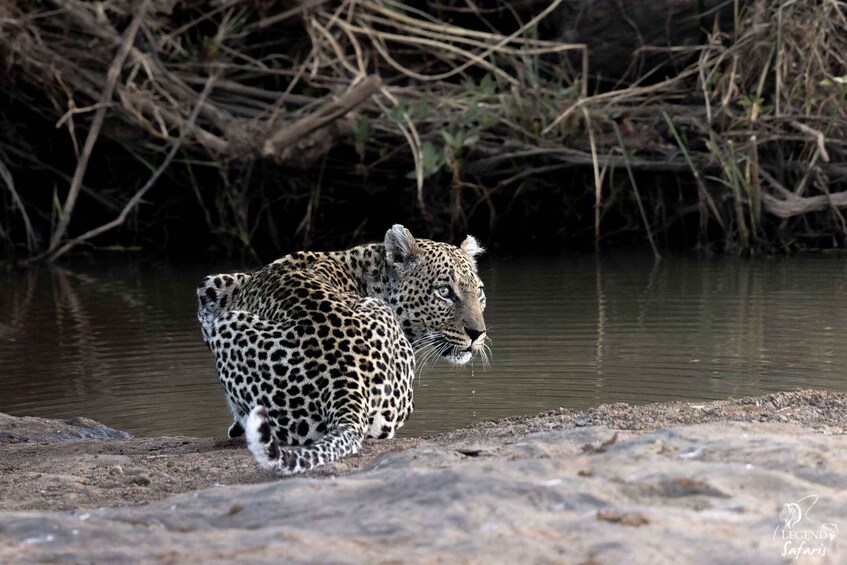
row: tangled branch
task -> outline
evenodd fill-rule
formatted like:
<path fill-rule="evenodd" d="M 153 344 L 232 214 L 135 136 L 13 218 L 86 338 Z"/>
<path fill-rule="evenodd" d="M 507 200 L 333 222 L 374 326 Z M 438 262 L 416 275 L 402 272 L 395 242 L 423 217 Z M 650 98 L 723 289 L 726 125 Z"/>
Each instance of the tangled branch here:
<path fill-rule="evenodd" d="M 665 201 L 660 191 L 636 187 L 637 175 L 646 172 L 686 176 L 692 189 L 683 199 L 699 213 L 701 236 L 714 225 L 740 247 L 772 246 L 775 231 L 767 226 L 802 216 L 809 232 L 828 222 L 847 237 L 840 211 L 847 202 L 847 4 L 840 0 L 738 2 L 730 26 L 716 17 L 727 6 L 707 1 L 708 11 L 691 15 L 709 24 L 697 45 L 641 45 L 633 52 L 629 70 L 660 55 L 659 63 L 612 87 L 594 74 L 589 62 L 603 57 L 583 42 L 568 42 L 548 29 L 572 2 L 520 3 L 485 10 L 452 3 L 403 3 L 393 0 L 312 0 L 275 8 L 257 0 L 167 2 L 116 0 L 94 3 L 77 0 L 37 0 L 0 2 L 0 54 L 16 80 L 2 89 L 13 97 L 30 88 L 45 92 L 52 106 L 44 109 L 74 138 L 81 128 L 87 133 L 55 226 L 50 225 L 46 255 L 56 257 L 97 230 L 75 238 L 67 234 L 95 141 L 101 136 L 129 143 L 149 158 L 170 164 L 174 146 L 204 159 L 234 164 L 268 160 L 282 167 L 304 169 L 316 164 L 336 145 L 349 144 L 362 160 L 350 166 L 360 173 L 387 161 L 410 172 L 417 186 L 418 205 L 426 220 L 435 221 L 427 208 L 426 179 L 447 179 L 454 196 L 448 205 L 450 222 L 461 222 L 482 203 L 496 216 L 495 195 L 533 182 L 556 190 L 556 172 L 566 168 L 593 170 L 594 227 L 599 241 L 603 216 L 612 196 L 609 171 L 620 168 L 637 204 L 639 222 L 650 235 L 667 224 L 648 216 Z M 493 23 L 487 17 L 493 12 L 512 15 L 511 24 Z M 34 241 L 45 228 L 34 229 L 27 219 L 26 236 Z M 211 91 L 204 86 L 211 75 L 218 77 Z M 26 219 L 25 199 L 18 206 Z"/>

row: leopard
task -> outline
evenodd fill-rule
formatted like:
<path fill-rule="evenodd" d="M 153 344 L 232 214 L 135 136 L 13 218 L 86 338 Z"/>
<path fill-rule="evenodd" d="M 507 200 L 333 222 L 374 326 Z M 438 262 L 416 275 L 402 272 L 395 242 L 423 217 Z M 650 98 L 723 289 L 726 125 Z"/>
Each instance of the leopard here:
<path fill-rule="evenodd" d="M 214 356 L 217 373 L 234 420 L 227 433 L 231 439 L 243 436 L 259 467 L 283 475 L 302 473 L 360 451 L 365 438 L 389 439 L 406 423 L 414 408 L 413 384 L 420 358 L 443 358 L 456 365 L 465 365 L 480 357 L 487 360 L 491 347 L 483 314 L 487 303 L 483 285 L 478 272 L 477 258 L 485 251 L 477 239 L 469 235 L 459 245 L 415 237 L 405 226 L 396 223 L 386 233 L 383 242 L 360 245 L 344 251 L 300 251 L 284 256 L 256 271 L 208 275 L 198 287 L 198 317 L 204 341 Z"/>

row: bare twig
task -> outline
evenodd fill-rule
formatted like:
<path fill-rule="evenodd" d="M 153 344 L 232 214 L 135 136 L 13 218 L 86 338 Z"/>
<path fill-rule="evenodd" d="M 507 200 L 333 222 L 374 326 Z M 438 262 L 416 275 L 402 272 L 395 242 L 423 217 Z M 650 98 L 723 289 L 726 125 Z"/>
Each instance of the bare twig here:
<path fill-rule="evenodd" d="M 150 0 L 142 0 L 131 21 L 124 35 L 123 41 L 107 72 L 106 82 L 97 107 L 69 188 L 58 222 L 51 238 L 48 253 L 52 254 L 61 243 L 65 235 L 72 216 L 76 201 L 78 197 L 89 160 L 104 120 L 107 108 L 111 101 L 115 88 L 126 58 L 133 46 L 135 38 L 150 4 Z"/>
<path fill-rule="evenodd" d="M 649 221 L 647 217 L 639 190 L 629 162 L 629 156 L 624 141 L 617 124 L 613 122 L 613 126 L 623 157 L 629 179 L 633 190 L 637 205 L 644 223 L 645 230 L 655 258 L 657 260 L 661 259 L 661 255 L 659 252 L 653 237 Z"/>
<path fill-rule="evenodd" d="M 329 0 L 305 0 L 298 5 L 275 15 L 264 18 L 259 21 L 257 27 L 260 29 L 266 28 L 283 21 L 310 9 L 314 8 L 326 3 Z"/>
<path fill-rule="evenodd" d="M 594 183 L 594 193 L 595 197 L 594 210 L 594 239 L 595 253 L 599 253 L 600 245 L 601 229 L 600 224 L 601 218 L 602 196 L 602 187 L 603 181 L 600 173 L 597 148 L 590 116 L 586 109 L 582 107 L 582 112 L 584 116 L 587 131 L 588 131 Z"/>
<path fill-rule="evenodd" d="M 209 77 L 203 90 L 198 98 L 198 102 L 184 125 L 179 137 L 173 144 L 170 150 L 161 164 L 141 189 L 136 192 L 129 200 L 116 218 L 109 222 L 86 232 L 70 240 L 49 255 L 49 260 L 54 261 L 79 244 L 117 227 L 124 223 L 128 215 L 140 202 L 144 196 L 155 184 L 164 171 L 168 167 L 179 150 L 184 140 L 191 129 L 214 83 L 214 77 Z"/>
<path fill-rule="evenodd" d="M 14 205 L 19 211 L 23 220 L 27 239 L 27 248 L 30 253 L 35 252 L 37 243 L 30 219 L 23 202 L 18 193 L 15 187 L 14 181 L 11 173 L 3 161 L 0 159 L 0 177 L 4 182 L 12 197 Z"/>

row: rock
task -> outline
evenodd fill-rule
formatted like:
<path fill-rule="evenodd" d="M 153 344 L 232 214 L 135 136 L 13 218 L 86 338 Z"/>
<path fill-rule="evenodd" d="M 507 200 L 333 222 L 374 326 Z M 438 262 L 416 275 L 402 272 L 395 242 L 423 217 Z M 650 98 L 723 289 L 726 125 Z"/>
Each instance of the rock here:
<path fill-rule="evenodd" d="M 111 562 L 157 560 L 210 562 L 236 559 L 241 553 L 256 562 L 417 560 L 578 561 L 592 557 L 601 563 L 647 561 L 659 539 L 662 551 L 685 563 L 730 562 L 780 563 L 782 544 L 772 538 L 782 506 L 806 496 L 810 484 L 797 457 L 827 449 L 831 454 L 847 451 L 847 437 L 803 434 L 795 425 L 714 423 L 619 436 L 614 449 L 585 456 L 574 452 L 589 439 L 596 443 L 608 439 L 608 429 L 598 428 L 537 433 L 521 439 L 546 456 L 527 459 L 525 447 L 502 446 L 496 457 L 455 457 L 455 446 L 435 440 L 404 450 L 412 455 L 382 468 L 335 477 L 315 476 L 279 480 L 264 474 L 269 483 L 220 487 L 186 493 L 148 504 L 87 511 L 88 518 L 64 512 L 0 512 L 0 561 Z M 847 460 L 829 460 L 829 486 L 814 483 L 819 500 L 814 515 L 820 522 L 847 523 Z M 658 439 L 683 451 L 704 444 L 714 456 L 707 460 L 680 459 L 672 453 L 656 454 L 654 447 Z M 575 474 L 571 468 L 583 457 L 590 457 L 594 472 L 589 476 Z M 842 556 L 832 547 L 833 564 Z"/>
<path fill-rule="evenodd" d="M 636 408 L 618 404 L 592 409 L 593 426 L 576 426 L 583 413 L 558 411 L 550 415 L 482 424 L 433 438 L 367 442 L 361 454 L 306 476 L 282 479 L 256 469 L 247 450 L 216 446 L 214 439 L 146 438 L 107 441 L 81 440 L 41 445 L 14 443 L 0 445 L 0 457 L 7 471 L 0 476 L 0 562 L 180 562 L 381 561 L 653 563 L 672 555 L 674 561 L 689 563 L 733 562 L 782 563 L 790 559 L 781 512 L 793 503 L 804 510 L 791 532 L 832 532 L 837 538 L 809 540 L 826 547 L 825 563 L 846 562 L 834 527 L 847 528 L 847 437 L 830 431 L 845 424 L 828 419 L 826 413 L 843 414 L 836 402 L 847 397 L 817 392 L 812 406 L 801 393 L 788 393 L 791 402 L 773 402 L 793 423 L 737 421 L 771 408 L 746 401 L 709 402 L 709 411 L 677 403 Z M 118 465 L 125 472 L 119 483 L 108 471 Z M 682 420 L 686 425 L 666 425 L 667 419 Z"/>
<path fill-rule="evenodd" d="M 584 444 L 582 447 L 582 451 L 585 453 L 603 453 L 612 445 L 617 441 L 618 435 L 615 431 L 609 438 L 595 444 Z"/>
<path fill-rule="evenodd" d="M 649 523 L 649 521 L 641 512 L 626 513 L 610 510 L 602 510 L 597 512 L 597 519 L 608 522 L 637 527 L 645 525 Z"/>
<path fill-rule="evenodd" d="M 150 485 L 152 482 L 151 478 L 145 474 L 141 473 L 130 477 L 129 482 L 132 484 L 145 487 Z"/>
<path fill-rule="evenodd" d="M 131 439 L 132 435 L 126 432 L 114 429 L 88 418 L 79 417 L 61 421 L 32 417 L 15 417 L 0 413 L 0 443 L 45 442 L 59 442 L 80 439 Z"/>

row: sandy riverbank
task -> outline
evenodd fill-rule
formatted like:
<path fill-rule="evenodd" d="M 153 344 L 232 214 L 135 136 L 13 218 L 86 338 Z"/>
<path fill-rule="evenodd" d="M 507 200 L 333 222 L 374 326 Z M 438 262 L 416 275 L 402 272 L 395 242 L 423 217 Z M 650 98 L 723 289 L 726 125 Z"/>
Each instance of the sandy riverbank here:
<path fill-rule="evenodd" d="M 838 563 L 845 560 L 844 539 L 818 536 L 822 524 L 840 526 L 847 537 L 847 394 L 804 391 L 709 403 L 665 403 L 642 406 L 606 405 L 587 411 L 560 410 L 537 416 L 489 422 L 435 437 L 368 442 L 362 453 L 307 476 L 281 480 L 258 470 L 242 444 L 195 438 L 129 438 L 89 420 L 61 421 L 0 416 L 0 561 L 111 562 L 155 560 L 164 562 L 303 561 L 512 560 L 586 562 L 786 562 L 801 545 L 797 532 L 814 532 L 801 549 L 825 553 L 804 562 Z M 788 503 L 797 503 L 804 515 L 789 531 L 782 528 L 780 513 Z"/>

